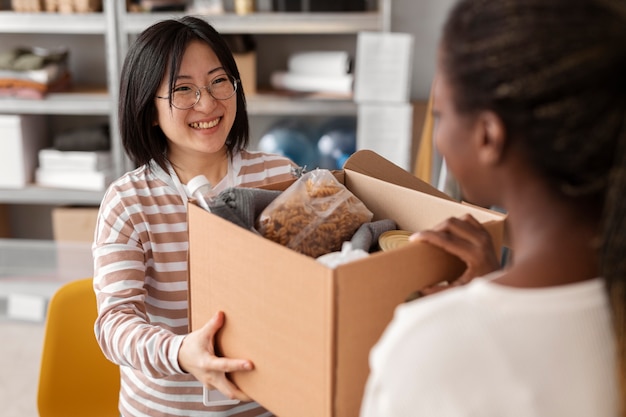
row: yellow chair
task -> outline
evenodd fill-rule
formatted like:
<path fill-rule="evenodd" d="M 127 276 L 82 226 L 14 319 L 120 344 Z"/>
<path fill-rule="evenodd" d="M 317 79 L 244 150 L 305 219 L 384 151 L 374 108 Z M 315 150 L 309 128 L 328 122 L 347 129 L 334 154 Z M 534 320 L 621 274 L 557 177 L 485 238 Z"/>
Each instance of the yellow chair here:
<path fill-rule="evenodd" d="M 50 300 L 46 322 L 38 389 L 38 405 L 39 417 L 119 417 L 118 398 L 120 387 L 119 367 L 106 359 L 96 341 L 94 331 L 94 324 L 97 314 L 96 301 L 91 278 L 69 282 L 59 289 Z"/>

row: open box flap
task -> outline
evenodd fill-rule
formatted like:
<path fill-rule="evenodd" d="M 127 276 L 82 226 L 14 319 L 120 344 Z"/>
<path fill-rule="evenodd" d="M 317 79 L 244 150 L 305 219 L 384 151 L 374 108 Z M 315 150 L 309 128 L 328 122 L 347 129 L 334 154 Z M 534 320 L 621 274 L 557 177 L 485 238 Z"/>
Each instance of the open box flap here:
<path fill-rule="evenodd" d="M 421 180 L 410 173 L 374 152 L 370 150 L 359 150 L 350 156 L 345 163 L 343 169 L 353 171 L 391 183 L 449 200 L 456 201 L 451 197 L 429 184 Z"/>
<path fill-rule="evenodd" d="M 412 174 L 370 150 L 359 150 L 349 157 L 344 166 L 344 170 L 349 170 L 407 188 L 415 190 L 452 201 L 457 201 L 450 196 L 439 190 L 435 187 L 419 179 Z M 511 248 L 511 241 L 504 221 L 500 226 L 503 231 L 499 238 L 494 240 L 495 247 L 505 246 Z M 460 203 L 471 207 L 475 210 L 481 210 L 486 212 L 493 213 L 493 210 L 477 206 L 462 200 Z M 502 217 L 507 217 L 503 213 Z"/>

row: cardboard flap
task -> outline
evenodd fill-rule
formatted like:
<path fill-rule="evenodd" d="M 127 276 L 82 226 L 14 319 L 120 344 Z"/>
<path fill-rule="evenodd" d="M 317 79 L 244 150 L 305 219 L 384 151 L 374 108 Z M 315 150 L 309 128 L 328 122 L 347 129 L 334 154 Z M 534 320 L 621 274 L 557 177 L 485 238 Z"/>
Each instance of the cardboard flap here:
<path fill-rule="evenodd" d="M 356 172 L 407 188 L 415 190 L 449 200 L 456 201 L 451 197 L 429 184 L 416 177 L 412 174 L 398 166 L 374 152 L 370 150 L 359 150 L 349 157 L 344 165 L 344 170 L 350 170 Z"/>

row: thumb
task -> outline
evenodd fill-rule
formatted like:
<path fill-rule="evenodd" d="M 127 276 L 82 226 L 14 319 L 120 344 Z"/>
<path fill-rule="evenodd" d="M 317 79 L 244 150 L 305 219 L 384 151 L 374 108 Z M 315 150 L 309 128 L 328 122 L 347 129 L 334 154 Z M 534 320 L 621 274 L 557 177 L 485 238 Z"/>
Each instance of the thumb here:
<path fill-rule="evenodd" d="M 201 333 L 207 337 L 212 338 L 224 324 L 224 313 L 221 311 L 217 311 L 211 318 L 201 329 Z"/>

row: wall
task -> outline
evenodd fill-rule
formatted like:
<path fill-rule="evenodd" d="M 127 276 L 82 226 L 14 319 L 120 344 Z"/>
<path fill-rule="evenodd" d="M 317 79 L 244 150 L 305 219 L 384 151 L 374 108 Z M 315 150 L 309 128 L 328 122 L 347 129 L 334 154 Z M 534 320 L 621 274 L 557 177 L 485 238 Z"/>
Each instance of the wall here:
<path fill-rule="evenodd" d="M 455 0 L 392 0 L 392 18 L 391 31 L 396 32 L 404 32 L 413 34 L 415 38 L 415 43 L 411 99 L 416 100 L 426 100 L 429 95 L 431 84 L 435 70 L 436 51 L 442 25 L 448 11 Z"/>

